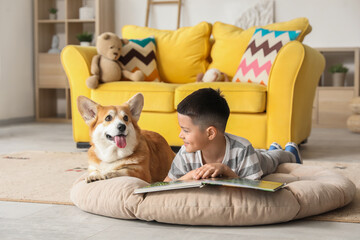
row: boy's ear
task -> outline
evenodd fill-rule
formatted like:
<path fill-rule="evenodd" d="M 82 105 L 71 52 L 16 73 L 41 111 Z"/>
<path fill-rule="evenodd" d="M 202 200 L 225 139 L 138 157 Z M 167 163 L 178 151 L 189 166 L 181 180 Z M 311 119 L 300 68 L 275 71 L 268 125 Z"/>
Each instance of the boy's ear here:
<path fill-rule="evenodd" d="M 213 126 L 211 126 L 206 129 L 208 139 L 211 140 L 213 140 L 217 135 L 218 130 Z"/>

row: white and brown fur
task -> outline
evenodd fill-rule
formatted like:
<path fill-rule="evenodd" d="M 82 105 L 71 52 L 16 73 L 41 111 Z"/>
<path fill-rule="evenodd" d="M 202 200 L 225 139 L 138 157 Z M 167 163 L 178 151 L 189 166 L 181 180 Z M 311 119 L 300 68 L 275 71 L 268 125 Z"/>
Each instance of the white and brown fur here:
<path fill-rule="evenodd" d="M 91 142 L 91 146 L 88 151 L 89 163 L 89 174 L 85 181 L 89 182 L 123 176 L 130 176 L 139 178 L 147 182 L 152 182 L 161 181 L 166 177 L 171 165 L 171 163 L 175 155 L 166 141 L 160 134 L 153 132 L 140 129 L 137 123 L 139 119 L 144 103 L 144 98 L 142 94 L 138 93 L 125 103 L 119 106 L 103 106 L 83 96 L 79 96 L 77 100 L 78 109 L 80 113 L 90 129 Z M 116 136 L 126 137 L 126 147 L 118 147 L 114 140 Z"/>

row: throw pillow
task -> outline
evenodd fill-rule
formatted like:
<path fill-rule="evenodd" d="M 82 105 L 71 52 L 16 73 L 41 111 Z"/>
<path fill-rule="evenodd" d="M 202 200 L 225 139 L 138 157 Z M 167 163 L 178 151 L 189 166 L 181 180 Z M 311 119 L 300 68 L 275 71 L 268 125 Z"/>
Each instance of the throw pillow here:
<path fill-rule="evenodd" d="M 123 46 L 120 56 L 119 60 L 122 68 L 129 71 L 134 72 L 137 70 L 141 70 L 145 76 L 145 81 L 153 81 L 160 82 L 160 79 L 157 67 L 156 58 L 156 45 L 154 37 L 148 37 L 150 38 L 138 39 L 129 39 L 129 43 Z"/>
<path fill-rule="evenodd" d="M 232 78 L 235 74 L 236 70 L 250 40 L 253 35 L 255 30 L 258 27 L 252 27 L 245 30 L 236 26 L 219 22 L 213 24 L 212 34 L 214 39 L 214 44 L 211 50 L 211 57 L 212 61 L 208 67 L 208 69 L 215 68 L 225 73 Z M 264 26 L 258 26 L 265 29 L 281 31 L 285 31 L 302 30 L 297 40 L 301 42 L 307 34 L 311 32 L 311 26 L 307 18 L 298 18 L 284 22 L 279 22 Z"/>
<path fill-rule="evenodd" d="M 254 33 L 251 39 L 241 60 L 236 73 L 232 81 L 235 82 L 247 82 L 258 83 L 264 85 L 268 85 L 269 74 L 273 63 L 281 47 L 291 41 L 296 40 L 301 32 L 300 30 L 296 31 L 274 31 L 261 28 L 257 28 Z"/>
<path fill-rule="evenodd" d="M 122 37 L 130 39 L 137 38 L 143 38 L 151 36 L 155 36 L 157 48 L 156 56 L 157 58 L 157 63 L 161 80 L 170 83 L 184 83 L 195 82 L 197 74 L 206 71 L 209 63 L 207 60 L 210 50 L 210 44 L 209 39 L 211 32 L 212 25 L 206 22 L 202 22 L 192 27 L 183 27 L 176 30 L 161 30 L 147 27 L 143 27 L 131 25 L 127 25 L 122 28 Z"/>

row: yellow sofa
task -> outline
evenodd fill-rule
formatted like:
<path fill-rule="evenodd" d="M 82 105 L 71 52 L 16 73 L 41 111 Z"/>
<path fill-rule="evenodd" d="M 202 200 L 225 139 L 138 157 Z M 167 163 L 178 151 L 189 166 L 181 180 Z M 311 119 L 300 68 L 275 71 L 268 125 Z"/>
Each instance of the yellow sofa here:
<path fill-rule="evenodd" d="M 61 60 L 69 81 L 71 94 L 73 133 L 75 142 L 79 144 L 90 142 L 89 131 L 77 110 L 76 100 L 79 95 L 84 95 L 103 105 L 118 105 L 126 101 L 137 92 L 143 92 L 145 99 L 145 104 L 139 122 L 140 128 L 159 132 L 173 146 L 182 146 L 182 141 L 178 136 L 180 131 L 177 120 L 176 106 L 186 96 L 197 89 L 206 87 L 219 88 L 227 100 L 231 111 L 226 131 L 249 139 L 255 148 L 268 148 L 272 142 L 277 142 L 283 146 L 290 141 L 301 143 L 309 137 L 311 129 L 313 101 L 317 84 L 325 65 L 324 57 L 316 50 L 301 43 L 302 39 L 312 30 L 306 18 L 299 18 L 287 22 L 277 23 L 262 27 L 272 30 L 302 30 L 298 40 L 290 42 L 281 48 L 272 66 L 270 73 L 268 86 L 249 83 L 195 83 L 196 75 L 210 68 L 217 68 L 232 77 L 235 73 L 238 65 L 251 37 L 255 31 L 255 27 L 246 30 L 227 24 L 217 22 L 212 25 L 204 22 L 192 27 L 185 27 L 174 31 L 140 27 L 129 25 L 124 27 L 122 34 L 124 38 L 143 38 L 151 35 L 155 36 L 157 47 L 156 57 L 160 76 L 164 82 L 133 82 L 125 81 L 102 84 L 95 90 L 88 89 L 85 82 L 90 75 L 90 66 L 92 57 L 97 54 L 96 47 L 66 46 L 61 53 Z"/>

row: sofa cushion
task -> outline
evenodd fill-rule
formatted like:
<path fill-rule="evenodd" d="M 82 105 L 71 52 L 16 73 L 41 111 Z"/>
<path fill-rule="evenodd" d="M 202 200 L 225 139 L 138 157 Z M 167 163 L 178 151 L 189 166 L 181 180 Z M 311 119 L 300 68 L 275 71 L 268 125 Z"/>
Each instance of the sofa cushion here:
<path fill-rule="evenodd" d="M 144 96 L 144 104 L 143 111 L 152 112 L 174 112 L 174 94 L 175 88 L 179 85 L 175 84 L 162 83 L 154 82 L 139 82 L 122 81 L 118 82 L 112 82 L 105 84 L 100 84 L 98 88 L 91 91 L 91 99 L 96 102 L 102 105 L 120 105 L 127 101 L 134 95 L 140 91 Z"/>
<path fill-rule="evenodd" d="M 145 77 L 144 81 L 155 81 L 160 82 L 160 79 L 157 67 L 156 58 L 156 45 L 154 37 L 148 37 L 150 38 L 138 39 L 129 39 L 129 43 L 123 46 L 121 50 L 121 55 L 119 59 L 121 65 L 123 69 L 133 72 L 140 70 L 144 73 Z"/>
<path fill-rule="evenodd" d="M 296 40 L 301 32 L 299 30 L 295 31 L 277 31 L 269 30 L 261 28 L 257 28 L 249 43 L 244 55 L 243 55 L 236 73 L 232 81 L 235 82 L 245 82 L 256 83 L 264 85 L 268 85 L 268 81 L 271 68 L 277 54 L 284 45 L 291 41 Z"/>
<path fill-rule="evenodd" d="M 187 96 L 193 92 L 201 88 L 207 88 L 220 89 L 228 103 L 231 113 L 260 113 L 265 111 L 266 103 L 266 87 L 258 84 L 244 83 L 220 82 L 215 82 L 211 83 L 195 83 L 182 85 L 175 89 L 175 107 Z"/>
<path fill-rule="evenodd" d="M 244 30 L 236 26 L 219 22 L 214 23 L 212 32 L 215 42 L 211 50 L 211 57 L 212 61 L 208 68 L 216 68 L 225 73 L 232 78 L 235 74 L 239 63 L 257 27 L 252 27 L 246 30 Z M 290 21 L 271 24 L 261 28 L 272 30 L 286 31 L 295 30 L 301 30 L 301 33 L 297 40 L 302 41 L 307 34 L 311 32 L 311 27 L 309 24 L 308 19 L 304 18 L 298 18 Z"/>
<path fill-rule="evenodd" d="M 198 73 L 205 72 L 209 63 L 207 60 L 210 50 L 209 38 L 211 33 L 211 23 L 203 22 L 191 27 L 182 27 L 175 31 L 169 30 L 160 30 L 152 28 L 129 25 L 124 26 L 122 30 L 122 37 L 127 38 L 144 38 L 152 35 L 155 36 L 157 47 L 157 62 L 161 81 L 172 83 L 184 83 L 195 82 Z"/>

